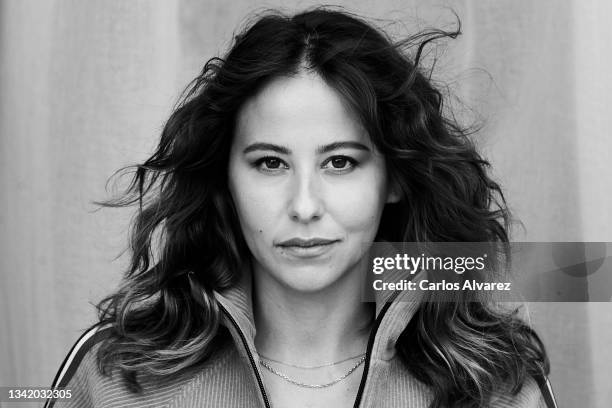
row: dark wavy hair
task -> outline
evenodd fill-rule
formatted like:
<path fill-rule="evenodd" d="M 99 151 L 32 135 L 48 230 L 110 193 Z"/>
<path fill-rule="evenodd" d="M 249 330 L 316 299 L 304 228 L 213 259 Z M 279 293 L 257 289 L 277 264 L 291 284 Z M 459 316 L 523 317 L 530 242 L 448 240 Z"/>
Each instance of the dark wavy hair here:
<path fill-rule="evenodd" d="M 275 12 L 260 17 L 238 36 L 226 57 L 210 59 L 190 86 L 164 126 L 158 148 L 144 163 L 134 166 L 130 185 L 122 196 L 103 204 L 107 206 L 139 205 L 131 233 L 132 261 L 121 288 L 99 304 L 101 323 L 111 323 L 115 332 L 98 350 L 100 369 L 107 374 L 117 368 L 129 385 L 138 390 L 137 374 L 171 375 L 203 362 L 215 349 L 220 330 L 220 310 L 213 293 L 230 287 L 237 282 L 244 260 L 249 258 L 227 183 L 228 158 L 238 111 L 244 103 L 274 78 L 294 75 L 304 70 L 314 72 L 341 95 L 358 116 L 376 147 L 384 154 L 390 181 L 397 187 L 401 200 L 384 208 L 377 239 L 393 242 L 491 242 L 507 247 L 509 215 L 501 189 L 487 174 L 488 163 L 477 153 L 468 131 L 443 109 L 444 96 L 432 83 L 425 69 L 419 65 L 424 48 L 431 41 L 458 36 L 459 31 L 428 30 L 398 42 L 360 18 L 335 9 L 319 8 L 288 17 Z M 528 376 L 548 373 L 548 363 L 544 348 L 536 334 L 512 312 L 498 310 L 488 299 L 458 299 L 454 302 L 423 302 L 395 345 L 408 370 L 434 391 L 433 407 L 452 404 L 469 407 L 483 406 L 500 389 L 518 392 Z"/>

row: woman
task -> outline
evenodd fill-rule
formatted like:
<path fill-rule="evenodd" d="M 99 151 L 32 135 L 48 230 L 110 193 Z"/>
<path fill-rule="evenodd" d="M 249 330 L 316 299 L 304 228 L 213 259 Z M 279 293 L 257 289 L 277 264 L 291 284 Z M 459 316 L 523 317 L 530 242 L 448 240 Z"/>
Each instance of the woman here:
<path fill-rule="evenodd" d="M 80 339 L 57 376 L 53 386 L 72 388 L 73 399 L 57 401 L 54 406 L 275 407 L 403 407 L 542 407 L 552 402 L 537 384 L 548 372 L 547 356 L 536 334 L 512 313 L 497 310 L 485 299 L 460 295 L 454 302 L 436 302 L 408 291 L 377 297 L 375 304 L 361 302 L 365 255 L 374 241 L 409 242 L 494 242 L 503 249 L 507 244 L 508 213 L 499 187 L 486 175 L 486 165 L 459 125 L 442 115 L 442 97 L 418 66 L 422 48 L 430 40 L 459 34 L 437 31 L 420 34 L 394 46 L 383 33 L 352 15 L 327 9 L 317 9 L 289 17 L 274 14 L 261 18 L 240 35 L 224 59 L 210 59 L 164 127 L 157 151 L 138 168 L 126 196 L 108 206 L 141 205 L 132 232 L 132 263 L 121 289 L 100 303 L 100 322 Z M 420 44 L 412 61 L 402 50 L 402 44 Z"/>

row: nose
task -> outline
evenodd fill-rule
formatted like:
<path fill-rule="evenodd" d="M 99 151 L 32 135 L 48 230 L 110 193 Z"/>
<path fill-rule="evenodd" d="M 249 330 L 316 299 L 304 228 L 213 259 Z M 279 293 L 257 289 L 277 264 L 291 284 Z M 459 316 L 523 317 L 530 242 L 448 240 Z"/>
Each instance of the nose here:
<path fill-rule="evenodd" d="M 288 214 L 293 221 L 303 223 L 307 223 L 318 220 L 322 217 L 324 210 L 324 206 L 322 198 L 320 181 L 316 175 L 310 174 L 305 174 L 300 176 L 296 176 L 292 184 L 293 189 L 289 203 Z"/>

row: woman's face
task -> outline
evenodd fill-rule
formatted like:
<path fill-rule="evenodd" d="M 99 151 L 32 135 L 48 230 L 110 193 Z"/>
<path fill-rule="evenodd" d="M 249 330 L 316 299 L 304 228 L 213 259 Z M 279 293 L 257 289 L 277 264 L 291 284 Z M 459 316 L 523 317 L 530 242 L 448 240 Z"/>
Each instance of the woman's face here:
<path fill-rule="evenodd" d="M 396 201 L 388 191 L 384 157 L 376 150 L 362 126 L 337 93 L 315 74 L 303 73 L 296 76 L 279 78 L 271 82 L 245 104 L 239 112 L 229 163 L 229 188 L 235 204 L 243 234 L 253 256 L 255 274 L 263 274 L 285 287 L 302 292 L 322 290 L 337 282 L 352 271 L 374 239 L 385 202 Z"/>

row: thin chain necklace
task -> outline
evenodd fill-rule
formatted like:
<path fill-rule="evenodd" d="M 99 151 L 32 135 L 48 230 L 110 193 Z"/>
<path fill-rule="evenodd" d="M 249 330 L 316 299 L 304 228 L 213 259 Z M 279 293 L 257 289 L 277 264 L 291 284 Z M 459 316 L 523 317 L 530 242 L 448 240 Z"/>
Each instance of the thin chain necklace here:
<path fill-rule="evenodd" d="M 260 364 L 269 371 L 278 376 L 282 378 L 286 381 L 297 386 L 304 388 L 324 388 L 332 386 L 338 383 L 346 378 L 357 369 L 360 365 L 364 363 L 366 357 L 364 356 L 359 359 L 357 363 L 353 366 L 342 376 L 337 378 L 330 382 L 321 384 L 310 384 L 301 382 L 291 378 L 285 374 L 275 369 L 268 364 L 262 359 L 259 360 Z"/>
<path fill-rule="evenodd" d="M 302 369 L 315 369 L 333 366 L 336 365 L 365 356 L 365 352 L 360 354 L 356 355 L 337 361 L 320 365 L 305 366 L 288 363 L 273 359 L 263 355 L 259 356 L 264 360 L 275 363 L 290 367 Z"/>

